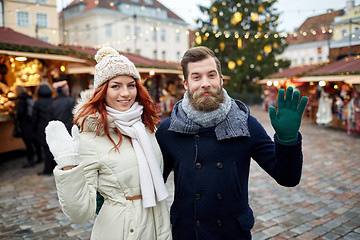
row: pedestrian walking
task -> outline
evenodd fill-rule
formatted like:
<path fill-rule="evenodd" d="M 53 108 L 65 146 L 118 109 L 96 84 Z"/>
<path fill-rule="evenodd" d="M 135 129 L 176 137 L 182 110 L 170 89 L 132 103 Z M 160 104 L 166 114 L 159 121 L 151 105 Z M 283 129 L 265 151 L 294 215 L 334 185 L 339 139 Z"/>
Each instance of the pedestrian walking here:
<path fill-rule="evenodd" d="M 154 134 L 156 124 L 160 121 L 155 108 L 148 93 L 141 83 L 139 73 L 132 62 L 110 47 L 106 47 L 99 50 L 95 57 L 97 64 L 95 68 L 94 88 L 82 93 L 81 100 L 74 110 L 76 124 L 72 127 L 70 136 L 61 122 L 52 120 L 46 128 L 46 139 L 57 163 L 54 174 L 60 204 L 65 215 L 74 223 L 80 223 L 90 220 L 95 216 L 97 191 L 104 197 L 105 201 L 94 223 L 91 239 L 143 239 L 172 240 L 169 215 L 166 200 L 168 193 L 162 175 L 163 162 L 161 152 Z"/>
<path fill-rule="evenodd" d="M 42 155 L 44 159 L 44 167 L 42 171 L 37 174 L 40 175 L 52 175 L 52 172 L 56 164 L 52 155 L 46 142 L 45 133 L 45 128 L 48 124 L 50 120 L 50 109 L 52 102 L 52 95 L 53 93 L 51 88 L 47 84 L 43 84 L 38 87 L 37 92 L 38 99 L 35 101 L 33 111 L 32 118 L 33 128 L 41 148 Z"/>
<path fill-rule="evenodd" d="M 32 126 L 32 115 L 34 103 L 35 102 L 29 90 L 18 84 L 15 89 L 16 94 L 17 98 L 16 107 L 16 115 L 15 119 L 16 123 L 20 130 L 20 135 L 25 145 L 26 149 L 26 153 L 27 163 L 22 168 L 29 168 L 34 166 L 36 162 L 42 162 L 43 158 L 41 152 L 40 145 L 38 142 Z M 38 158 L 35 160 L 35 156 Z"/>
<path fill-rule="evenodd" d="M 249 109 L 243 102 L 230 98 L 224 88 L 220 62 L 211 50 L 205 47 L 195 47 L 186 51 L 181 61 L 184 77 L 183 84 L 186 90 L 182 100 L 176 103 L 170 117 L 161 122 L 156 134 L 164 159 L 164 176 L 166 180 L 170 172 L 174 170 L 175 195 L 170 212 L 173 240 L 234 240 L 251 239 L 250 231 L 255 223 L 253 213 L 248 203 L 248 182 L 251 157 L 264 170 L 282 186 L 291 187 L 295 186 L 300 182 L 302 167 L 302 153 L 301 146 L 302 136 L 298 131 L 307 101 L 306 97 L 302 98 L 299 105 L 300 94 L 289 86 L 284 100 L 284 88 L 278 92 L 278 109 L 270 107 L 269 112 L 272 125 L 276 132 L 273 142 L 261 125 L 250 113 Z"/>
<path fill-rule="evenodd" d="M 50 120 L 57 120 L 63 122 L 69 132 L 70 133 L 72 125 L 73 117 L 72 111 L 76 103 L 75 99 L 73 97 L 69 96 L 69 88 L 68 84 L 66 80 L 62 80 L 54 83 L 52 88 L 56 89 L 57 96 L 56 94 L 56 96 L 52 102 L 49 113 L 50 113 Z"/>

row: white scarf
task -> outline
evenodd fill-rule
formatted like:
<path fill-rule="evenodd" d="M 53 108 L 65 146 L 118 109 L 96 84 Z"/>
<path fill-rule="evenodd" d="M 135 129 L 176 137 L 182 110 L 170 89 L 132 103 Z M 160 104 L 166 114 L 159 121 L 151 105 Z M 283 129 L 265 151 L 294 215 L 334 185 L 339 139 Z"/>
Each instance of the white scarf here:
<path fill-rule="evenodd" d="M 115 118 L 115 124 L 121 133 L 131 138 L 137 160 L 138 161 L 141 191 L 143 202 L 143 207 L 146 208 L 156 206 L 156 200 L 161 201 L 167 198 L 168 194 L 156 156 L 156 155 L 151 142 L 141 118 L 143 111 L 143 107 L 136 101 L 129 110 L 122 112 L 106 106 L 107 113 Z"/>

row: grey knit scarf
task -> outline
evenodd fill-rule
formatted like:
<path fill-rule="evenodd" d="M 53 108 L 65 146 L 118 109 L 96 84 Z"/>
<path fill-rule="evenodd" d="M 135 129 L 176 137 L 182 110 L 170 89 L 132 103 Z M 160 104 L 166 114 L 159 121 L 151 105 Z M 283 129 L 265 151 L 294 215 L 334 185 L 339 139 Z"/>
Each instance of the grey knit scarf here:
<path fill-rule="evenodd" d="M 214 118 L 212 114 L 208 114 L 205 116 L 203 112 L 200 112 L 193 109 L 190 114 L 195 116 L 191 116 L 192 120 L 186 112 L 187 111 L 190 104 L 186 99 L 186 93 L 184 94 L 184 98 L 176 103 L 172 111 L 171 116 L 171 121 L 168 130 L 180 133 L 190 134 L 194 134 L 198 133 L 199 129 L 206 126 L 209 127 L 215 127 L 215 132 L 217 140 L 221 140 L 233 138 L 233 137 L 250 136 L 250 133 L 248 127 L 248 121 L 249 111 L 245 104 L 237 100 L 232 99 L 226 94 L 224 106 L 220 106 L 222 112 L 217 114 L 221 114 L 223 120 L 219 121 Z M 210 122 L 207 124 L 200 120 L 198 120 L 203 118 L 207 118 Z M 227 104 L 231 105 L 229 111 L 225 110 L 230 107 L 225 105 Z M 219 115 L 215 115 L 215 118 L 220 118 Z M 187 110 L 184 110 L 184 106 Z M 225 117 L 223 116 L 225 113 Z"/>

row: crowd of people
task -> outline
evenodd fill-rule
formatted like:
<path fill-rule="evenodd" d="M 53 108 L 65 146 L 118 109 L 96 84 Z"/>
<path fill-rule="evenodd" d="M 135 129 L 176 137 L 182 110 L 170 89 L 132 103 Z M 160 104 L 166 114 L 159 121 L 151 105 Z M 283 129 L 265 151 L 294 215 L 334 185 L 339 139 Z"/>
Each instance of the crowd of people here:
<path fill-rule="evenodd" d="M 18 85 L 15 90 L 17 96 L 17 100 L 15 110 L 15 126 L 17 137 L 21 137 L 25 145 L 27 162 L 22 168 L 29 168 L 33 167 L 38 163 L 43 163 L 44 167 L 42 171 L 37 174 L 42 175 L 52 175 L 52 172 L 56 165 L 45 138 L 45 128 L 51 120 L 57 120 L 61 121 L 70 129 L 72 126 L 72 110 L 75 105 L 75 99 L 69 96 L 69 87 L 66 80 L 54 82 L 52 86 L 45 80 L 37 87 L 34 94 L 29 87 Z"/>

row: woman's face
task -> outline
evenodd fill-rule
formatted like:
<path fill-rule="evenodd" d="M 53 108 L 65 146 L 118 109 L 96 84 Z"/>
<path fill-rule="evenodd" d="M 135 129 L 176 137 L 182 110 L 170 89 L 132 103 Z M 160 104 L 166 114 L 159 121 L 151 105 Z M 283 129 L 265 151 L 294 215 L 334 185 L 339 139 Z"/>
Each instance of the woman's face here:
<path fill-rule="evenodd" d="M 110 107 L 119 111 L 124 111 L 128 110 L 132 106 L 136 99 L 137 93 L 136 83 L 134 78 L 124 75 L 120 75 L 122 76 L 117 76 L 111 79 L 109 82 L 106 94 L 105 100 L 107 105 Z"/>

